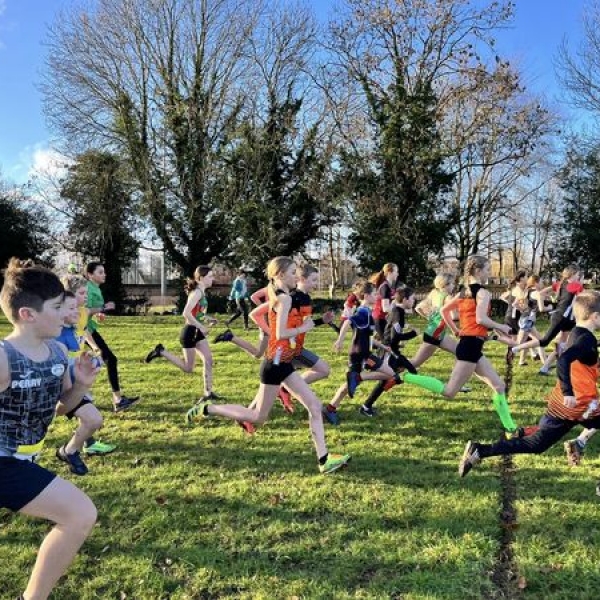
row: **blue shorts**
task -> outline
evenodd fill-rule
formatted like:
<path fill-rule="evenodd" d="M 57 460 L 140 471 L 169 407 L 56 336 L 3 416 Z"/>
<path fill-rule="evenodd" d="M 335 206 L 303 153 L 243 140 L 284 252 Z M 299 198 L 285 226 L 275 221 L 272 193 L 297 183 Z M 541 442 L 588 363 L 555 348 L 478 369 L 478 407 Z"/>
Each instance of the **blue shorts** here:
<path fill-rule="evenodd" d="M 13 457 L 0 457 L 0 508 L 6 508 L 12 511 L 17 512 L 38 496 L 55 478 L 55 474 L 32 462 L 25 460 L 20 460 Z"/>
<path fill-rule="evenodd" d="M 292 364 L 295 368 L 311 368 L 320 360 L 319 356 L 312 352 L 304 348 L 303 348 L 300 354 L 294 357 Z"/>

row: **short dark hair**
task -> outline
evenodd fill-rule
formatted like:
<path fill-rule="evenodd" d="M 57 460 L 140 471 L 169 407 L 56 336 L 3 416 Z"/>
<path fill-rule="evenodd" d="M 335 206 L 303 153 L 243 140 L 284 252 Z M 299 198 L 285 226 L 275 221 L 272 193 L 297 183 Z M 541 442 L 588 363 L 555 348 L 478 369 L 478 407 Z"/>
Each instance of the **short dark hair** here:
<path fill-rule="evenodd" d="M 87 262 L 85 269 L 86 276 L 88 276 L 94 273 L 96 269 L 100 266 L 103 266 L 103 263 L 98 261 L 92 261 L 88 263 Z"/>
<path fill-rule="evenodd" d="M 4 271 L 4 283 L 0 295 L 0 305 L 6 316 L 13 324 L 19 320 L 19 310 L 24 307 L 29 307 L 39 312 L 43 309 L 44 302 L 55 298 L 64 296 L 64 288 L 57 275 L 50 270 L 42 266 L 34 264 L 31 260 L 23 261 L 13 257 Z"/>

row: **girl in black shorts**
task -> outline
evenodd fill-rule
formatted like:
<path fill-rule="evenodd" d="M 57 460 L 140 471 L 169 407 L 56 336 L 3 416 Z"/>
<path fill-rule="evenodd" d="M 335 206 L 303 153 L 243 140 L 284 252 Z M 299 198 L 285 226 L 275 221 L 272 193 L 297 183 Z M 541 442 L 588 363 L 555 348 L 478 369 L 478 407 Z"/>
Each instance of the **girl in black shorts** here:
<path fill-rule="evenodd" d="M 322 404 L 309 386 L 294 368 L 295 349 L 290 341 L 312 329 L 315 324 L 311 317 L 304 319 L 300 311 L 293 307 L 290 292 L 297 284 L 296 264 L 289 257 L 276 257 L 270 261 L 267 267 L 269 306 L 269 343 L 260 370 L 260 386 L 251 407 L 231 404 L 214 404 L 208 399 L 200 402 L 189 410 L 186 415 L 186 423 L 191 424 L 196 417 L 222 416 L 241 422 L 264 423 L 268 418 L 280 387 L 283 383 L 305 407 L 309 414 L 309 426 L 318 458 L 320 472 L 326 474 L 334 471 L 345 465 L 350 459 L 349 455 L 329 454 L 325 441 L 322 412 Z"/>
<path fill-rule="evenodd" d="M 461 388 L 474 373 L 491 387 L 494 393 L 493 404 L 508 435 L 512 436 L 521 434 L 511 416 L 505 393 L 505 384 L 496 372 L 491 363 L 483 354 L 484 343 L 487 338 L 488 329 L 493 329 L 503 334 L 509 335 L 510 327 L 505 324 L 498 323 L 489 317 L 490 307 L 490 294 L 483 286 L 489 277 L 490 263 L 485 257 L 474 255 L 467 259 L 465 270 L 465 289 L 442 307 L 441 314 L 447 325 L 459 339 L 456 349 L 456 361 L 449 381 L 445 383 L 433 377 L 409 373 L 404 374 L 404 380 L 449 398 L 454 398 Z M 455 324 L 451 316 L 454 309 L 459 311 L 460 330 Z M 503 341 L 509 342 L 505 336 Z"/>
<path fill-rule="evenodd" d="M 188 278 L 185 287 L 188 297 L 183 313 L 185 324 L 180 333 L 180 341 L 183 351 L 183 359 L 167 351 L 162 344 L 158 344 L 147 356 L 145 360 L 148 363 L 157 358 L 163 357 L 186 373 L 192 373 L 196 360 L 196 355 L 199 355 L 203 363 L 204 381 L 204 392 L 203 399 L 215 399 L 219 397 L 212 391 L 212 355 L 206 335 L 207 331 L 207 325 L 212 324 L 216 321 L 206 315 L 208 303 L 206 297 L 206 290 L 213 284 L 213 272 L 209 266 L 200 266 L 195 269 L 193 280 Z"/>

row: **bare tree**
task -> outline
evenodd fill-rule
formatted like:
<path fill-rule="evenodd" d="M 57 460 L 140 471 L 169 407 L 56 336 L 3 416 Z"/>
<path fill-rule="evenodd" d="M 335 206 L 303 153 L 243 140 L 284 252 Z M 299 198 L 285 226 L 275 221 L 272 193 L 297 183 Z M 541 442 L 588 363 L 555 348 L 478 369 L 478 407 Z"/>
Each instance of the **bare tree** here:
<path fill-rule="evenodd" d="M 47 67 L 41 86 L 49 119 L 68 147 L 77 151 L 93 147 L 115 151 L 127 158 L 138 185 L 146 212 L 171 259 L 185 272 L 227 251 L 227 237 L 223 213 L 210 195 L 215 183 L 221 145 L 234 125 L 245 100 L 244 90 L 238 84 L 247 66 L 244 57 L 261 9 L 260 2 L 247 3 L 242 0 L 99 0 L 94 8 L 73 10 L 62 13 L 49 31 Z"/>

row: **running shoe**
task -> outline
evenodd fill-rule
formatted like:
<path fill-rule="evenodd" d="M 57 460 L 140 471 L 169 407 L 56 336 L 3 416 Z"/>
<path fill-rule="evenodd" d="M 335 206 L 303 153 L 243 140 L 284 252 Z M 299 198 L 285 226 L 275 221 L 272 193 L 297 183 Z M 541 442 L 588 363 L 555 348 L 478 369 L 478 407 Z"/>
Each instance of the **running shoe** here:
<path fill-rule="evenodd" d="M 211 391 L 203 396 L 200 400 L 201 401 L 211 400 L 212 401 L 223 400 L 222 396 L 221 396 L 217 394 L 213 391 Z"/>
<path fill-rule="evenodd" d="M 368 407 L 364 405 L 362 405 L 359 409 L 359 413 L 367 417 L 375 417 L 377 414 L 377 410 L 372 407 Z"/>
<path fill-rule="evenodd" d="M 118 402 L 114 404 L 113 409 L 115 413 L 121 412 L 127 410 L 133 406 L 140 399 L 139 396 L 131 397 L 122 396 Z"/>
<path fill-rule="evenodd" d="M 362 380 L 360 374 L 354 371 L 348 371 L 346 375 L 348 392 L 349 398 L 353 398 L 356 390 L 358 386 Z"/>
<path fill-rule="evenodd" d="M 74 452 L 70 454 L 66 453 L 65 446 L 59 447 L 56 452 L 56 457 L 63 462 L 69 465 L 69 468 L 71 472 L 79 476 L 87 475 L 88 471 L 87 467 L 81 458 L 79 450 Z"/>
<path fill-rule="evenodd" d="M 546 377 L 550 375 L 549 371 L 544 369 L 540 369 L 538 372 L 538 374 Z"/>
<path fill-rule="evenodd" d="M 464 385 L 460 388 L 459 392 L 464 393 L 468 393 L 472 391 L 472 389 L 470 386 Z"/>
<path fill-rule="evenodd" d="M 285 411 L 290 414 L 293 414 L 295 409 L 292 398 L 292 396 L 288 390 L 281 385 L 278 392 L 278 397 L 282 404 Z"/>
<path fill-rule="evenodd" d="M 584 450 L 580 445 L 577 439 L 573 439 L 564 442 L 564 447 L 567 459 L 568 466 L 574 467 L 579 466 L 581 461 Z"/>
<path fill-rule="evenodd" d="M 458 472 L 461 477 L 465 477 L 471 470 L 475 466 L 481 462 L 481 458 L 479 455 L 478 445 L 476 442 L 468 441 L 461 459 L 459 463 Z"/>
<path fill-rule="evenodd" d="M 149 363 L 153 360 L 162 356 L 162 352 L 164 351 L 164 346 L 160 343 L 156 345 L 154 349 L 149 352 L 145 359 L 145 363 Z"/>
<path fill-rule="evenodd" d="M 327 406 L 323 406 L 322 409 L 323 416 L 330 424 L 334 426 L 338 426 L 340 422 L 340 418 L 335 407 L 329 405 Z"/>
<path fill-rule="evenodd" d="M 256 429 L 252 422 L 246 421 L 237 421 L 238 425 L 244 430 L 246 434 L 250 436 L 255 434 L 256 430 Z"/>
<path fill-rule="evenodd" d="M 92 444 L 84 446 L 83 450 L 84 454 L 89 455 L 101 455 L 108 454 L 114 451 L 117 447 L 116 445 L 104 443 L 100 440 L 96 440 Z"/>
<path fill-rule="evenodd" d="M 185 416 L 185 421 L 187 425 L 192 425 L 194 420 L 200 417 L 206 417 L 205 410 L 206 407 L 213 404 L 213 402 L 209 400 L 201 400 L 188 410 Z"/>
<path fill-rule="evenodd" d="M 226 330 L 219 334 L 213 339 L 213 343 L 229 342 L 233 340 L 234 335 L 232 331 L 230 329 L 226 329 Z"/>
<path fill-rule="evenodd" d="M 342 455 L 329 453 L 327 460 L 324 464 L 319 464 L 319 471 L 323 474 L 328 474 L 333 472 L 347 465 L 347 463 L 351 460 L 351 456 L 347 454 Z"/>

